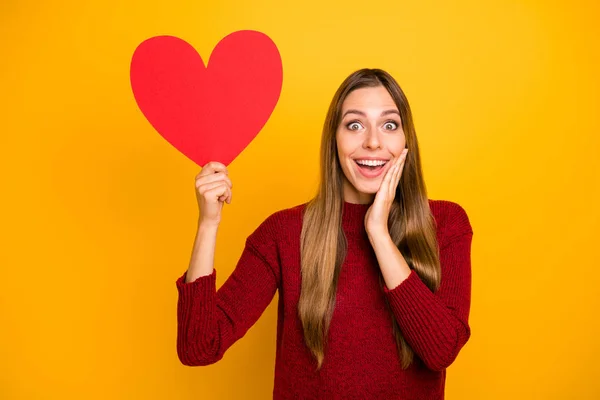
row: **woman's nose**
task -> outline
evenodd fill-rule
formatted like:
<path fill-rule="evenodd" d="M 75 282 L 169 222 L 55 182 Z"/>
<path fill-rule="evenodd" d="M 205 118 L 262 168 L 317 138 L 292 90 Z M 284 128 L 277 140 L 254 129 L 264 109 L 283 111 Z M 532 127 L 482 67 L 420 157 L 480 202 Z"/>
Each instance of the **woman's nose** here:
<path fill-rule="evenodd" d="M 379 134 L 376 129 L 368 128 L 367 129 L 366 138 L 364 144 L 365 147 L 370 148 L 376 148 L 380 147 L 380 141 Z"/>

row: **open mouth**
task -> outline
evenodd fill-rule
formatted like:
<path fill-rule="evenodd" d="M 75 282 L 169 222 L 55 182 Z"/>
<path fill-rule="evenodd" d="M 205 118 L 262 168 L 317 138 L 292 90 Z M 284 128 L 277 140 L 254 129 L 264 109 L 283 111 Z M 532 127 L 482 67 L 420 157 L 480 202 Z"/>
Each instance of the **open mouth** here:
<path fill-rule="evenodd" d="M 377 165 L 367 165 L 359 163 L 357 160 L 354 160 L 357 165 L 361 170 L 374 172 L 380 170 L 384 168 L 388 161 L 382 162 L 384 163 L 379 162 L 375 163 Z"/>

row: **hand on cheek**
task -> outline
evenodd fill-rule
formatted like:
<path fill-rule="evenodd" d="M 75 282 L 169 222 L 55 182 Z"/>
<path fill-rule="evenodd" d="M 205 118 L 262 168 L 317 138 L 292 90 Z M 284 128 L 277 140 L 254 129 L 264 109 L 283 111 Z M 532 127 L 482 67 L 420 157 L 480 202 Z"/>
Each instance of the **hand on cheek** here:
<path fill-rule="evenodd" d="M 390 210 L 395 196 L 396 191 L 403 169 L 408 151 L 408 149 L 404 149 L 400 156 L 388 170 L 382 181 L 381 185 L 376 195 L 373 203 L 366 213 L 365 220 L 365 225 L 367 232 L 371 233 L 378 232 L 386 232 L 388 228 L 387 224 Z"/>

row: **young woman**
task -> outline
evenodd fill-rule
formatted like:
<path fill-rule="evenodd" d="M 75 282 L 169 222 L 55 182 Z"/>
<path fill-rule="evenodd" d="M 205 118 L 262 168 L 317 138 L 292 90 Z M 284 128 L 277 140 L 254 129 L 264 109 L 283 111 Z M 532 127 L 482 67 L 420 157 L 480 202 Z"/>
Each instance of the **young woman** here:
<path fill-rule="evenodd" d="M 209 162 L 195 179 L 200 213 L 199 224 L 189 269 L 175 282 L 179 292 L 177 350 L 181 363 L 189 366 L 208 365 L 219 361 L 231 345 L 243 336 L 258 319 L 279 289 L 276 360 L 273 399 L 443 399 L 446 370 L 470 337 L 469 316 L 471 285 L 470 251 L 473 232 L 465 210 L 453 201 L 427 199 L 417 139 L 408 101 L 394 78 L 381 69 L 361 69 L 348 76 L 334 95 L 324 125 L 321 147 L 321 180 L 316 196 L 309 202 L 273 213 L 247 238 L 243 252 L 234 271 L 218 291 L 215 286 L 216 274 L 213 264 L 217 230 L 223 204 L 232 202 L 232 186 L 224 164 Z"/>

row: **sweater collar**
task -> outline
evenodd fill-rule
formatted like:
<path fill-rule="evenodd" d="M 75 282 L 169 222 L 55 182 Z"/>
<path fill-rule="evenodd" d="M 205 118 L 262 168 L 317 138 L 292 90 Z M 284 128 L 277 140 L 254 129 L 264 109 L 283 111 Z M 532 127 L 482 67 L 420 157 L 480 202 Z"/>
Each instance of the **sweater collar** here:
<path fill-rule="evenodd" d="M 342 225 L 345 232 L 350 233 L 359 233 L 366 234 L 366 228 L 365 230 L 364 220 L 367 212 L 371 204 L 363 204 L 351 203 L 344 200 L 343 204 L 342 219 Z"/>

